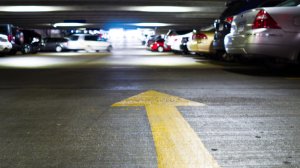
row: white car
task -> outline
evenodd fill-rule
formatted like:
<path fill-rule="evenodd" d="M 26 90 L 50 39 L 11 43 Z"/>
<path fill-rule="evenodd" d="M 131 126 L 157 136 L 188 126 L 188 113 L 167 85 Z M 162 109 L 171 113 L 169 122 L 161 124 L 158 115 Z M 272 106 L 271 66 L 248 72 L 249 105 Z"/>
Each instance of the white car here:
<path fill-rule="evenodd" d="M 12 45 L 8 40 L 8 36 L 6 35 L 0 34 L 0 53 L 7 53 L 12 49 Z"/>
<path fill-rule="evenodd" d="M 173 51 L 182 51 L 186 49 L 184 48 L 183 47 L 183 43 L 185 43 L 190 39 L 192 39 L 193 34 L 193 30 L 187 30 L 181 31 L 169 30 L 169 31 L 166 36 L 165 41 L 166 45 L 170 46 Z"/>
<path fill-rule="evenodd" d="M 67 44 L 67 49 L 70 50 L 76 50 L 76 51 L 80 50 L 84 50 L 89 52 L 91 51 L 95 51 L 97 52 L 102 51 L 106 51 L 110 52 L 112 50 L 112 46 L 110 42 L 109 42 L 105 39 L 100 37 L 99 35 L 81 34 L 76 34 L 72 35 L 68 38 L 69 40 Z"/>
<path fill-rule="evenodd" d="M 226 35 L 224 40 L 226 52 L 230 54 L 240 54 L 251 58 L 266 58 L 269 60 L 277 61 L 300 62 L 300 11 L 299 0 L 288 0 L 274 7 L 258 8 L 246 11 L 234 17 L 230 34 Z"/>

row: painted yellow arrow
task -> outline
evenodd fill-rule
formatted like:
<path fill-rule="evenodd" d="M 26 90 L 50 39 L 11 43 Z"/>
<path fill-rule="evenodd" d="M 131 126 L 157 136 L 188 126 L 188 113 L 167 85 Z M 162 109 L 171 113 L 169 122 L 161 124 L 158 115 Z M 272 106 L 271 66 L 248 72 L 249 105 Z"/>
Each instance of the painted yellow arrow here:
<path fill-rule="evenodd" d="M 177 97 L 151 90 L 111 105 L 114 107 L 119 106 L 145 106 L 150 124 L 156 149 L 158 165 L 159 168 L 219 168 L 219 165 L 205 147 L 201 140 L 190 126 L 185 120 L 175 106 L 204 106 L 204 104 L 187 100 L 182 98 Z"/>

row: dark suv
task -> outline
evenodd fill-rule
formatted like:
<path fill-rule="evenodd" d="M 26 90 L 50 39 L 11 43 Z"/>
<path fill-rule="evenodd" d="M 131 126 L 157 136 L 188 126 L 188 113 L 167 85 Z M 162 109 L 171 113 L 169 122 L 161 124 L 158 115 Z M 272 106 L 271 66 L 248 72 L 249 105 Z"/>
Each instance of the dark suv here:
<path fill-rule="evenodd" d="M 214 25 L 215 29 L 216 29 L 214 38 L 213 43 L 213 47 L 217 54 L 216 55 L 217 58 L 225 58 L 228 56 L 225 51 L 224 42 L 224 38 L 229 32 L 230 34 L 231 25 L 234 15 L 236 15 L 247 10 L 259 7 L 269 7 L 274 6 L 284 1 L 285 0 L 267 0 L 263 1 L 259 0 L 231 0 L 226 3 L 226 7 L 227 7 L 222 13 L 219 19 L 215 20 Z"/>
<path fill-rule="evenodd" d="M 63 50 L 67 50 L 68 39 L 64 38 L 60 38 L 58 37 L 56 38 L 45 38 L 43 39 L 43 43 L 41 49 L 43 51 L 51 51 L 62 52 Z"/>
<path fill-rule="evenodd" d="M 20 31 L 23 33 L 24 38 L 24 42 L 21 48 L 21 51 L 23 54 L 36 53 L 39 51 L 40 51 L 41 43 L 41 35 L 36 32 L 33 30 L 26 30 L 24 29 Z"/>

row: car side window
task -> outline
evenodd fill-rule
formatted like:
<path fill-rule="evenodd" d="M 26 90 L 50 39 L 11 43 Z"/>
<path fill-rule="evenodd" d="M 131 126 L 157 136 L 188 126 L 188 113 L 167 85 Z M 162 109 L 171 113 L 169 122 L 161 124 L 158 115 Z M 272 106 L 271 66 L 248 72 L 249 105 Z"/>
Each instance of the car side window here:
<path fill-rule="evenodd" d="M 98 38 L 100 37 L 96 36 L 86 36 L 85 35 L 84 40 L 89 41 L 99 41 Z"/>
<path fill-rule="evenodd" d="M 4 38 L 0 37 L 0 42 L 6 42 L 8 41 Z"/>
<path fill-rule="evenodd" d="M 68 40 L 69 39 L 63 38 L 59 41 L 62 42 L 67 42 Z"/>
<path fill-rule="evenodd" d="M 79 36 L 70 36 L 70 40 L 73 41 L 77 41 L 79 38 Z"/>
<path fill-rule="evenodd" d="M 45 42 L 50 42 L 48 43 L 52 42 L 55 42 L 54 39 L 48 38 L 50 39 L 46 39 Z"/>

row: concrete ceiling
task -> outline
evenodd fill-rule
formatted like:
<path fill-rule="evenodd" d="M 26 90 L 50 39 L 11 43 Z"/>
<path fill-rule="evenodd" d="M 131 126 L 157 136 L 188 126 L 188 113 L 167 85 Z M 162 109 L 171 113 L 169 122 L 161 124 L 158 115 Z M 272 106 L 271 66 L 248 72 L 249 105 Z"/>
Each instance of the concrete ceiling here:
<path fill-rule="evenodd" d="M 218 18 L 220 14 L 225 8 L 225 0 L 50 0 L 8 0 L 4 1 L 0 1 L 0 7 L 15 6 L 31 6 L 35 5 L 62 7 L 63 9 L 58 11 L 46 12 L 6 12 L 0 9 L 0 23 L 11 23 L 18 26 L 26 28 L 50 28 L 54 23 L 70 21 L 71 20 L 82 20 L 89 24 L 89 27 L 98 28 L 120 27 L 131 23 L 150 22 L 155 22 L 173 24 L 163 28 L 167 29 L 171 28 L 180 29 L 201 28 L 200 27 L 211 25 L 214 19 Z M 145 6 L 174 6 L 192 8 L 192 11 L 184 12 L 146 12 L 135 10 L 138 7 L 142 7 Z"/>

